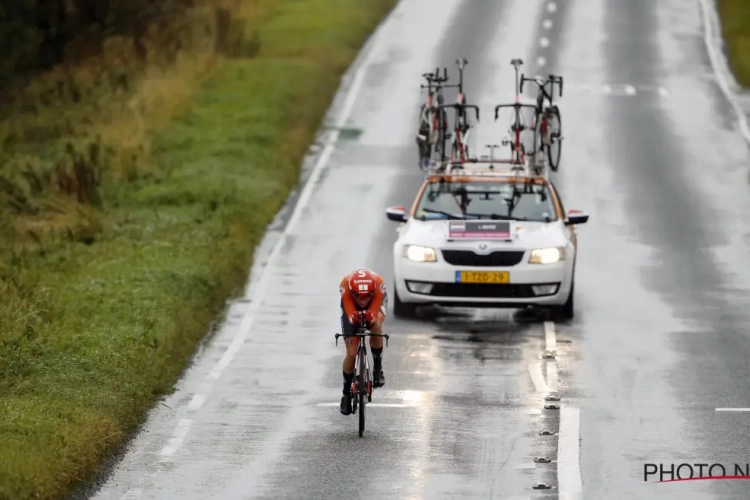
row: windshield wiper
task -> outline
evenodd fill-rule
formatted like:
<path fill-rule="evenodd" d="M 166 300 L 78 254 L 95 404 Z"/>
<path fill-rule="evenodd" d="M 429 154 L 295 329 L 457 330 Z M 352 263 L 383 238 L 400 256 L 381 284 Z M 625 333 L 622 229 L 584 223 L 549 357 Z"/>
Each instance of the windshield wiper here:
<path fill-rule="evenodd" d="M 528 219 L 521 217 L 522 218 L 506 215 L 502 215 L 493 213 L 491 214 L 471 214 L 480 217 L 488 217 L 493 220 L 514 220 L 525 221 Z"/>
<path fill-rule="evenodd" d="M 422 208 L 423 211 L 431 213 L 440 214 L 444 215 L 450 219 L 463 220 L 465 220 L 466 217 L 453 214 L 443 211 L 435 210 L 427 208 Z M 423 219 L 424 221 L 424 216 Z"/>

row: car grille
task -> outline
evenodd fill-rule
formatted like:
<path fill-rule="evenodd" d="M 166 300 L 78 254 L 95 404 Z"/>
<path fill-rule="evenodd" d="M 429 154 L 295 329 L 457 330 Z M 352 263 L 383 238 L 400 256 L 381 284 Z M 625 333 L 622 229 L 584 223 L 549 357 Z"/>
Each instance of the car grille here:
<path fill-rule="evenodd" d="M 490 267 L 504 267 L 513 266 L 519 264 L 523 258 L 525 251 L 497 251 L 484 255 L 478 254 L 472 251 L 464 250 L 442 250 L 442 255 L 446 262 L 452 265 L 459 266 Z"/>
<path fill-rule="evenodd" d="M 451 297 L 478 298 L 528 298 L 535 297 L 530 285 L 512 284 L 473 284 L 451 283 L 434 283 L 430 295 L 436 296 Z"/>

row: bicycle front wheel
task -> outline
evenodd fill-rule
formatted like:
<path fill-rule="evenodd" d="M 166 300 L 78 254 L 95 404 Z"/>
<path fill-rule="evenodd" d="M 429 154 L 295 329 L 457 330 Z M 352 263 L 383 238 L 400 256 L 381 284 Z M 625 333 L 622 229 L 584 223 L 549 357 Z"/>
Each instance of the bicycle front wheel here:
<path fill-rule="evenodd" d="M 366 395 L 367 391 L 366 384 L 366 369 L 367 371 L 366 354 L 364 348 L 360 348 L 359 355 L 359 368 L 357 376 L 358 384 L 358 393 L 353 396 L 359 398 L 359 436 L 362 437 L 365 429 L 365 417 Z"/>
<path fill-rule="evenodd" d="M 550 109 L 550 114 L 548 121 L 549 146 L 547 148 L 547 152 L 550 168 L 554 171 L 558 171 L 561 153 L 561 141 L 562 137 L 561 130 L 561 118 L 558 107 L 553 105 Z"/>
<path fill-rule="evenodd" d="M 360 409 L 359 410 L 359 436 L 362 437 L 365 429 L 365 408 L 367 400 L 366 395 L 365 383 L 364 379 L 360 377 L 360 388 L 358 396 Z"/>

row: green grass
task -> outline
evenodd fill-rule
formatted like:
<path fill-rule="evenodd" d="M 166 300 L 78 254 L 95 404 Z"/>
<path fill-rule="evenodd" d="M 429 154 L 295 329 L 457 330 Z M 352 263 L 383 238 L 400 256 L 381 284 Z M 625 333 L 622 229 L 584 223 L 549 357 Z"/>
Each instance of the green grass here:
<path fill-rule="evenodd" d="M 0 498 L 58 498 L 95 475 L 105 457 L 110 456 L 137 428 L 158 397 L 169 392 L 199 342 L 228 299 L 241 288 L 250 269 L 253 251 L 267 226 L 298 180 L 300 162 L 338 85 L 339 79 L 369 33 L 396 0 L 301 0 L 275 3 L 257 28 L 262 45 L 254 58 L 223 58 L 212 68 L 200 90 L 186 94 L 187 110 L 149 132 L 147 167 L 127 179 L 103 169 L 100 203 L 78 202 L 54 189 L 33 190 L 33 180 L 25 187 L 45 211 L 33 217 L 18 211 L 0 218 L 0 229 L 15 237 L 0 247 Z"/>
<path fill-rule="evenodd" d="M 738 81 L 744 88 L 750 88 L 750 2 L 746 0 L 718 0 L 717 5 L 721 21 L 724 39 L 726 43 L 729 62 Z"/>

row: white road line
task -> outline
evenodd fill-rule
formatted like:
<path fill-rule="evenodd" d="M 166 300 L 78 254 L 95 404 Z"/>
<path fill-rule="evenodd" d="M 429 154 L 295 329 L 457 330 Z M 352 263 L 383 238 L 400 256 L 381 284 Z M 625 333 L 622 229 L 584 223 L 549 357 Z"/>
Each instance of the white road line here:
<path fill-rule="evenodd" d="M 199 409 L 205 401 L 206 398 L 207 397 L 201 394 L 195 394 L 188 406 L 188 409 L 192 411 Z"/>
<path fill-rule="evenodd" d="M 548 41 L 550 40 L 545 37 L 542 37 L 539 42 L 541 46 L 545 48 L 549 46 L 550 42 Z"/>
<path fill-rule="evenodd" d="M 604 94 L 610 94 L 612 93 L 612 89 L 610 85 L 606 84 L 604 86 L 603 84 L 602 90 Z"/>
<path fill-rule="evenodd" d="M 560 415 L 560 427 L 558 439 L 557 470 L 560 498 L 570 498 L 581 493 L 582 483 L 580 469 L 580 408 L 562 407 Z"/>
<path fill-rule="evenodd" d="M 537 64 L 540 66 L 544 66 L 546 63 L 546 58 L 542 57 L 539 57 L 537 60 Z"/>
<path fill-rule="evenodd" d="M 550 392 L 558 392 L 558 378 L 557 361 L 547 361 L 546 365 L 547 375 L 547 385 Z"/>
<path fill-rule="evenodd" d="M 516 469 L 535 469 L 536 467 L 536 463 L 531 462 L 533 463 L 524 463 L 518 464 L 513 468 Z"/>
<path fill-rule="evenodd" d="M 715 411 L 718 412 L 750 412 L 750 408 L 716 408 Z"/>
<path fill-rule="evenodd" d="M 557 6 L 555 2 L 549 2 L 547 6 L 547 10 L 550 12 L 554 12 L 557 10 Z"/>
<path fill-rule="evenodd" d="M 524 413 L 528 415 L 541 415 L 542 411 L 541 409 L 529 409 L 524 411 Z"/>
<path fill-rule="evenodd" d="M 546 351 L 556 351 L 556 331 L 554 322 L 550 321 L 544 321 L 545 341 L 545 347 Z"/>
<path fill-rule="evenodd" d="M 553 25 L 553 21 L 549 19 L 545 19 L 543 22 L 543 27 L 546 29 L 551 29 Z"/>
<path fill-rule="evenodd" d="M 726 60 L 721 52 L 722 47 L 724 42 L 721 36 L 720 24 L 715 5 L 707 0 L 699 0 L 704 23 L 704 40 L 711 64 L 720 87 L 728 101 L 732 107 L 737 117 L 740 130 L 746 141 L 750 142 L 750 131 L 745 114 L 735 99 L 729 85 L 729 80 L 733 77 Z"/>
<path fill-rule="evenodd" d="M 537 392 L 542 393 L 550 392 L 549 388 L 546 383 L 544 377 L 542 373 L 541 363 L 532 363 L 528 365 L 528 369 Z"/>
<path fill-rule="evenodd" d="M 636 93 L 636 88 L 632 85 L 625 84 L 625 90 L 626 94 L 631 95 L 635 95 Z"/>
<path fill-rule="evenodd" d="M 312 194 L 333 151 L 340 134 L 340 129 L 344 127 L 351 113 L 364 80 L 366 72 L 373 58 L 378 51 L 381 40 L 381 28 L 387 23 L 385 19 L 373 36 L 373 44 L 365 55 L 359 67 L 356 71 L 354 78 L 338 117 L 333 131 L 329 136 L 324 148 L 302 190 L 288 222 L 267 260 L 266 271 L 262 273 L 253 297 L 260 298 L 265 295 L 265 290 L 272 278 L 271 273 L 267 272 L 275 263 L 285 242 L 285 236 L 293 231 L 299 221 L 303 210 L 310 201 Z M 261 304 L 263 300 L 254 299 L 245 314 L 230 347 L 224 354 L 215 367 L 209 374 L 209 378 L 215 380 L 219 378 L 225 368 L 229 365 L 241 346 L 245 341 Z"/>
<path fill-rule="evenodd" d="M 187 419 L 181 419 L 176 427 L 172 437 L 166 446 L 164 446 L 160 452 L 160 456 L 171 456 L 177 451 L 182 444 L 189 430 L 193 423 L 193 420 Z"/>
<path fill-rule="evenodd" d="M 658 89 L 660 95 L 664 97 L 668 97 L 670 94 L 668 90 L 664 87 L 660 86 Z"/>
<path fill-rule="evenodd" d="M 134 489 L 127 491 L 121 498 L 121 500 L 128 500 L 140 498 L 142 496 L 143 490 L 141 489 Z"/>

